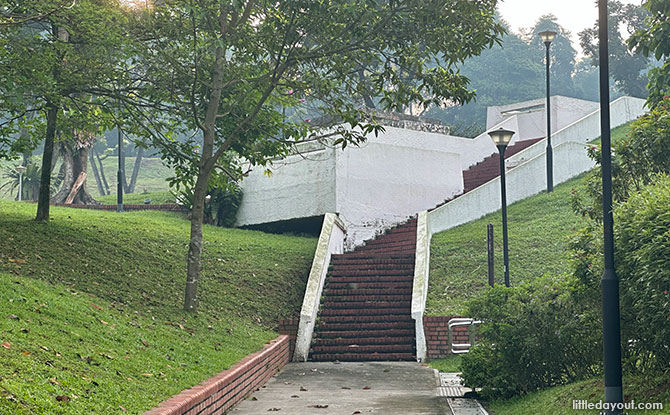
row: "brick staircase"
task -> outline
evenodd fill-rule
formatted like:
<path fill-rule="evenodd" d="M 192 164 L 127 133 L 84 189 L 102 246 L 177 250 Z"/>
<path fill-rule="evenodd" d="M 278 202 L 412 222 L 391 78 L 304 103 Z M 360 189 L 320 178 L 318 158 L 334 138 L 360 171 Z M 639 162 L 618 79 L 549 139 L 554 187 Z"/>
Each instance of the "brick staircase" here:
<path fill-rule="evenodd" d="M 411 219 L 405 224 L 395 227 L 383 235 L 348 253 L 333 255 L 325 285 L 318 320 L 310 353 L 311 361 L 382 361 L 415 360 L 415 327 L 411 314 L 411 302 L 416 240 L 416 219 Z"/>
<path fill-rule="evenodd" d="M 482 161 L 471 167 L 463 172 L 464 188 L 463 195 L 500 175 L 500 154 L 496 152 Z M 538 138 L 514 142 L 515 143 L 507 148 L 505 152 L 505 160 L 543 139 Z"/>

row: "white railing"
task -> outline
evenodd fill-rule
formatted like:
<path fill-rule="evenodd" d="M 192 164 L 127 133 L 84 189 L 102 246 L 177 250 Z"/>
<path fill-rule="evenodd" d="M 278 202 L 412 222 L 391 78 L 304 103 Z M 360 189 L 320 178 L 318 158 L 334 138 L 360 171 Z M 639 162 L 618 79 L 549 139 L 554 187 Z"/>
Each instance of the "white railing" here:
<path fill-rule="evenodd" d="M 411 309 L 411 313 L 412 317 L 415 321 L 415 332 L 417 360 L 421 362 L 425 360 L 427 355 L 427 348 L 423 324 L 423 319 L 428 289 L 429 262 L 430 260 L 430 247 L 429 216 L 427 211 L 423 211 L 418 214 L 417 225 L 417 235 L 414 274 Z"/>
<path fill-rule="evenodd" d="M 308 357 L 322 293 L 332 254 L 340 254 L 344 252 L 344 246 L 345 226 L 335 213 L 326 213 L 324 219 L 308 280 L 302 305 L 293 361 L 306 361 Z"/>

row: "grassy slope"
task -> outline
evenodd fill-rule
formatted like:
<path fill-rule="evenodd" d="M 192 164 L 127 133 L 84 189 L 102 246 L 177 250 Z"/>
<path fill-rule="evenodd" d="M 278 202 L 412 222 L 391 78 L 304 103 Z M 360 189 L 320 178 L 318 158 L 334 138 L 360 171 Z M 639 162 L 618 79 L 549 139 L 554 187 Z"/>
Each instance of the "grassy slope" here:
<path fill-rule="evenodd" d="M 163 191 L 158 191 L 143 193 L 123 194 L 123 200 L 124 204 L 144 204 L 146 199 L 150 199 L 150 203 L 152 204 L 175 203 L 176 198 L 170 191 L 167 190 Z M 117 204 L 117 196 L 115 192 L 105 196 L 95 196 L 95 199 L 99 202 L 105 204 Z"/>
<path fill-rule="evenodd" d="M 580 414 L 589 415 L 597 415 L 603 412 L 596 410 L 572 410 L 573 400 L 585 400 L 595 403 L 601 400 L 604 393 L 602 379 L 593 379 L 556 387 L 530 394 L 526 396 L 505 401 L 496 401 L 485 404 L 491 415 L 520 415 L 537 414 L 570 415 Z M 624 376 L 624 401 L 629 402 L 633 400 L 638 403 L 652 403 L 659 402 L 664 404 L 664 410 L 630 410 L 625 413 L 632 415 L 658 415 L 670 413 L 670 379 L 645 379 Z"/>
<path fill-rule="evenodd" d="M 160 158 L 143 158 L 135 189 L 137 193 L 162 191 L 166 191 L 169 187 L 166 178 L 174 176 L 174 172 L 163 164 Z M 110 187 L 111 194 L 115 195 L 117 179 L 118 160 L 116 156 L 109 156 L 103 160 L 105 176 Z M 89 168 L 86 183 L 89 191 L 96 199 L 100 196 L 98 192 L 93 171 Z M 125 169 L 127 180 L 130 180 L 134 167 L 135 157 L 125 157 Z"/>
<path fill-rule="evenodd" d="M 297 314 L 316 242 L 313 238 L 279 236 L 250 231 L 205 227 L 203 271 L 199 293 L 200 311 L 196 316 L 181 311 L 185 271 L 184 257 L 188 240 L 188 223 L 178 215 L 158 212 L 117 213 L 53 208 L 51 224 L 33 223 L 35 205 L 0 201 L 0 274 L 0 342 L 9 342 L 11 349 L 0 348 L 0 413 L 119 413 L 121 405 L 131 413 L 140 413 L 175 393 L 228 367 L 245 355 L 258 349 L 277 334 L 271 330 L 280 318 Z M 73 399 L 66 403 L 56 402 L 56 395 L 68 395 Z M 18 321 L 6 317 L 10 314 L 18 316 Z"/>
<path fill-rule="evenodd" d="M 508 206 L 508 222 L 510 265 L 510 283 L 515 284 L 530 280 L 545 273 L 569 272 L 569 265 L 565 255 L 568 238 L 573 229 L 580 226 L 581 219 L 570 208 L 570 192 L 581 184 L 581 176 L 555 187 L 552 194 L 543 193 Z M 502 238 L 500 215 L 499 211 L 482 218 L 434 235 L 431 244 L 431 250 L 429 292 L 427 302 L 427 313 L 434 315 L 449 315 L 462 313 L 465 302 L 479 293 L 487 284 L 487 257 L 486 238 L 488 222 L 494 225 L 496 283 L 503 283 Z"/>

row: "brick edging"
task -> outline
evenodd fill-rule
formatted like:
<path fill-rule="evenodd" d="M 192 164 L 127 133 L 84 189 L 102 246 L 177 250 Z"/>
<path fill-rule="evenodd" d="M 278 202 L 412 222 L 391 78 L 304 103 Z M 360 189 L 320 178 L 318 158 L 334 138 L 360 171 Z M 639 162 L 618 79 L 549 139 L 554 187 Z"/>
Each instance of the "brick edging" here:
<path fill-rule="evenodd" d="M 289 336 L 282 335 L 266 344 L 261 351 L 248 355 L 229 369 L 222 372 L 194 387 L 186 390 L 165 401 L 158 406 L 144 413 L 144 415 L 192 415 L 201 414 L 205 415 L 224 413 L 250 393 L 264 384 L 282 367 L 289 361 Z"/>
<path fill-rule="evenodd" d="M 129 211 L 152 210 L 174 212 L 188 212 L 187 208 L 181 205 L 170 203 L 164 204 L 124 204 L 124 210 Z M 51 203 L 53 206 L 86 209 L 96 210 L 115 211 L 117 210 L 117 205 L 93 204 L 88 205 L 80 204 Z"/>

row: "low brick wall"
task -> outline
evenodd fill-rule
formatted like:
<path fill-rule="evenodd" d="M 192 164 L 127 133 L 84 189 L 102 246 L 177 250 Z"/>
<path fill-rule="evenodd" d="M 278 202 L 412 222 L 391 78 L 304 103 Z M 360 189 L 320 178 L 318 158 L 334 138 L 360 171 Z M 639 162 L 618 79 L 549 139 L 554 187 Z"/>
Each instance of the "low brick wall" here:
<path fill-rule="evenodd" d="M 278 332 L 283 335 L 287 335 L 289 338 L 289 355 L 291 360 L 293 359 L 299 323 L 299 319 L 282 319 L 279 323 Z"/>
<path fill-rule="evenodd" d="M 249 394 L 267 382 L 282 367 L 289 361 L 289 336 L 282 335 L 270 342 L 260 351 L 247 356 L 231 368 L 203 382 L 199 385 L 184 391 L 162 403 L 157 407 L 145 413 L 145 415 L 197 415 L 223 414 Z"/>
<path fill-rule="evenodd" d="M 448 341 L 448 323 L 453 318 L 457 318 L 460 316 L 424 316 L 424 330 L 426 338 L 427 348 L 427 359 L 431 360 L 444 358 L 451 354 Z M 453 341 L 456 343 L 467 343 L 469 340 L 468 328 L 465 326 L 458 326 L 453 329 L 454 334 Z"/>
<path fill-rule="evenodd" d="M 124 204 L 123 206 L 125 211 L 153 210 L 162 211 L 187 212 L 188 210 L 184 206 L 176 204 Z M 70 204 L 57 203 L 53 206 L 75 208 L 97 210 L 116 211 L 118 205 L 106 205 L 102 204 L 96 205 Z"/>

